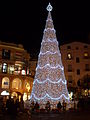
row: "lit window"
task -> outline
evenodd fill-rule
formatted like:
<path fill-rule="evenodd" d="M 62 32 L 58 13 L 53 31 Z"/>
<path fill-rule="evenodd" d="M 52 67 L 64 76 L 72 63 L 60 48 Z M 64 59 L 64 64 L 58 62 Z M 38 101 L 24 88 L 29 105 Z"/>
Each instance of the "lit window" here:
<path fill-rule="evenodd" d="M 22 65 L 20 65 L 22 64 L 16 61 L 15 65 L 14 74 L 18 74 L 16 75 L 20 74 Z"/>
<path fill-rule="evenodd" d="M 84 56 L 87 57 L 88 55 L 88 53 L 84 53 Z"/>
<path fill-rule="evenodd" d="M 2 80 L 2 88 L 9 88 L 9 78 L 8 77 L 4 77 Z"/>
<path fill-rule="evenodd" d="M 27 91 L 29 92 L 30 88 L 30 85 L 27 81 L 25 85 Z"/>
<path fill-rule="evenodd" d="M 26 71 L 24 70 L 22 70 L 22 75 L 26 75 Z"/>
<path fill-rule="evenodd" d="M 6 73 L 7 73 L 7 63 L 3 63 L 3 72 Z"/>
<path fill-rule="evenodd" d="M 17 89 L 17 90 L 22 88 L 22 82 L 19 78 L 15 78 L 17 79 L 14 79 L 12 83 L 12 87 L 13 89 Z"/>
<path fill-rule="evenodd" d="M 84 53 L 84 58 L 88 58 L 88 56 L 89 56 L 87 52 Z"/>
<path fill-rule="evenodd" d="M 69 60 L 73 58 L 72 57 L 71 53 L 69 53 L 68 52 L 67 57 Z"/>
<path fill-rule="evenodd" d="M 0 73 L 2 70 L 2 64 L 0 64 Z"/>
<path fill-rule="evenodd" d="M 9 65 L 8 70 L 9 73 L 12 74 L 13 74 L 14 70 L 14 65 Z"/>
<path fill-rule="evenodd" d="M 85 92 L 85 96 L 88 96 L 88 89 L 86 89 Z"/>

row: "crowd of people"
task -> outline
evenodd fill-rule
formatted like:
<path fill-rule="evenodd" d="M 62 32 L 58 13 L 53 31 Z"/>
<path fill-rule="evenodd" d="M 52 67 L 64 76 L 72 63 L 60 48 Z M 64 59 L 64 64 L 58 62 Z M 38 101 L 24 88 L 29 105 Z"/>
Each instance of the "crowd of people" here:
<path fill-rule="evenodd" d="M 21 97 L 20 101 L 18 98 L 11 98 L 9 95 L 9 97 L 6 101 L 6 103 L 3 103 L 3 107 L 2 105 L 3 111 L 4 111 L 8 113 L 9 114 L 15 115 L 16 117 L 17 113 L 22 112 L 24 112 L 25 108 L 24 104 L 25 106 L 25 104 L 22 97 Z M 39 109 L 41 109 L 39 104 L 36 100 L 36 102 L 32 101 L 30 105 L 30 107 L 29 107 L 32 112 L 37 112 L 41 110 Z M 62 111 L 60 110 L 65 111 L 66 109 L 66 103 L 64 100 L 62 104 L 61 104 L 60 100 L 57 104 L 56 108 L 58 111 Z M 48 100 L 47 103 L 46 102 L 44 110 L 47 112 L 51 111 L 52 110 L 52 106 Z"/>
<path fill-rule="evenodd" d="M 17 98 L 11 98 L 11 96 L 9 96 L 9 98 L 4 101 L 3 102 L 3 98 L 0 103 L 2 103 L 1 108 L 2 112 L 5 112 L 9 114 L 15 115 L 19 112 L 23 112 L 24 108 L 24 102 L 22 96 L 20 100 Z"/>
<path fill-rule="evenodd" d="M 10 97 L 9 98 L 8 100 L 7 98 L 6 105 L 6 109 L 8 113 L 17 114 L 18 111 L 23 111 L 24 109 L 24 102 L 22 98 L 21 98 L 20 103 L 18 98 L 16 99 L 14 99 Z"/>
<path fill-rule="evenodd" d="M 31 104 L 30 108 L 32 112 L 33 111 L 39 111 L 40 110 L 40 106 L 38 102 L 34 103 L 36 102 L 32 101 Z M 59 101 L 56 107 L 57 110 L 59 111 L 63 110 L 64 112 L 66 109 L 66 103 L 67 102 L 63 101 L 62 105 L 60 101 Z M 51 112 L 51 105 L 49 101 L 47 101 L 47 103 L 45 105 L 45 111 L 49 112 L 50 110 Z"/>

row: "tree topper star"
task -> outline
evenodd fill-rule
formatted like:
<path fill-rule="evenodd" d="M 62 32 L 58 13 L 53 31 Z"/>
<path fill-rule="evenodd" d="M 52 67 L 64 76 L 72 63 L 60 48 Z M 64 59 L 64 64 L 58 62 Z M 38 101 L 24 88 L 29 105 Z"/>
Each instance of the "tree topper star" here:
<path fill-rule="evenodd" d="M 50 3 L 49 3 L 47 7 L 47 11 L 50 11 L 48 12 L 52 11 L 53 8 Z"/>

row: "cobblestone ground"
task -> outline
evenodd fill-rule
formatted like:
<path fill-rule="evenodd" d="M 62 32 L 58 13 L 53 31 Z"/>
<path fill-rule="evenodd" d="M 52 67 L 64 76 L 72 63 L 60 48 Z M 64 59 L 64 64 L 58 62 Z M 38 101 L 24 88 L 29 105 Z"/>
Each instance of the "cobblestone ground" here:
<path fill-rule="evenodd" d="M 20 113 L 19 113 L 15 116 L 9 115 L 5 113 L 0 113 L 0 120 L 90 120 L 90 111 L 84 111 L 80 112 L 82 111 L 78 112 L 80 111 L 76 112 L 72 112 L 68 111 L 67 112 L 57 113 L 34 113 L 30 115 L 31 114 L 26 112 Z"/>
<path fill-rule="evenodd" d="M 56 113 L 44 114 L 32 114 L 31 120 L 90 120 L 90 111 L 85 112 L 87 111 L 78 112 L 80 111 L 76 112 L 67 112 L 55 114 Z"/>
<path fill-rule="evenodd" d="M 6 114 L 8 113 L 2 112 L 4 113 L 0 113 L 0 120 L 31 120 L 31 115 L 26 112 L 22 112 L 24 113 L 20 112 L 16 115 Z"/>

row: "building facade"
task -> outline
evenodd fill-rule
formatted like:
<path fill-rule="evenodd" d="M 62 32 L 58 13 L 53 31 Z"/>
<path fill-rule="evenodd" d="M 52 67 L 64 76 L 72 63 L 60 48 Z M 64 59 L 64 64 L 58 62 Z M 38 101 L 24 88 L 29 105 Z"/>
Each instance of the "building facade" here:
<path fill-rule="evenodd" d="M 9 94 L 12 98 L 14 97 L 18 97 L 20 99 L 22 96 L 24 101 L 25 100 L 28 99 L 29 95 L 30 95 L 33 83 L 33 78 L 29 75 L 31 74 L 30 71 L 30 57 L 29 52 L 28 54 L 26 50 L 25 50 L 21 44 L 17 44 L 1 42 L 0 40 L 0 96 L 6 96 L 6 98 Z"/>
<path fill-rule="evenodd" d="M 74 88 L 80 88 L 81 84 L 81 83 L 85 83 L 83 81 L 85 80 L 83 79 L 87 77 L 90 78 L 90 45 L 85 43 L 77 42 L 71 42 L 73 43 L 65 44 L 60 46 L 61 54 L 62 61 L 64 66 L 65 76 L 67 80 L 68 88 L 69 89 L 71 90 L 71 87 L 74 91 Z M 87 90 L 83 91 L 83 94 L 87 94 L 86 92 L 86 91 Z M 88 95 L 89 93 L 90 95 L 90 91 L 89 89 L 88 93 L 89 91 Z"/>

